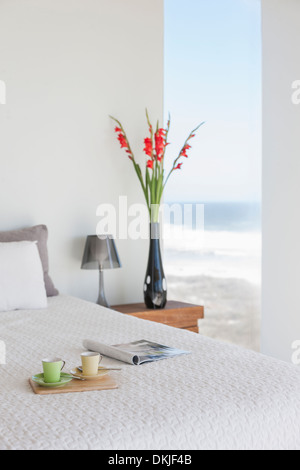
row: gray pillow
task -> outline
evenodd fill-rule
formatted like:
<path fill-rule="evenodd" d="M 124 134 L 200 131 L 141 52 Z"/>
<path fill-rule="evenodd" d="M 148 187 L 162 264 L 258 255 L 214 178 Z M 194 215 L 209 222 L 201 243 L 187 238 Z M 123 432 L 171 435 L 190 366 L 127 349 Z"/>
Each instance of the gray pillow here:
<path fill-rule="evenodd" d="M 49 268 L 47 243 L 48 237 L 48 228 L 44 225 L 40 225 L 32 227 L 16 230 L 9 231 L 5 232 L 0 232 L 0 242 L 32 241 L 38 241 L 38 249 L 42 264 L 44 276 L 44 280 L 47 296 L 49 297 L 58 295 L 58 292 L 53 283 L 48 273 Z"/>

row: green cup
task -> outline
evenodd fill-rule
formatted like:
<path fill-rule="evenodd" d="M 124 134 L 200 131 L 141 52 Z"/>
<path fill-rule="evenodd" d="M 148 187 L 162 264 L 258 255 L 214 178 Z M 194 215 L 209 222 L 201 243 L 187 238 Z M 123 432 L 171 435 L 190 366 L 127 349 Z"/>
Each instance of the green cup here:
<path fill-rule="evenodd" d="M 56 383 L 60 381 L 61 374 L 61 370 L 63 369 L 65 365 L 65 361 L 59 358 L 55 358 L 51 359 L 44 359 L 42 362 L 43 366 L 44 378 L 45 383 Z"/>

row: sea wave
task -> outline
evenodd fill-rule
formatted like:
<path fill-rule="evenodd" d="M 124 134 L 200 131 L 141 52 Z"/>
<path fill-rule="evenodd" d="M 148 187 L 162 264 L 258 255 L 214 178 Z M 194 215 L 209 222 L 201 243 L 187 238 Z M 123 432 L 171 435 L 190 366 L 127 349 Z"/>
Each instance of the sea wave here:
<path fill-rule="evenodd" d="M 192 230 L 186 229 L 183 234 L 182 228 L 173 226 L 172 228 L 166 227 L 170 234 L 172 229 L 172 236 L 165 237 L 163 241 L 164 249 L 165 269 L 167 274 L 173 274 L 185 276 L 197 276 L 202 275 L 216 277 L 244 279 L 256 284 L 260 284 L 261 280 L 261 232 L 244 232 Z"/>

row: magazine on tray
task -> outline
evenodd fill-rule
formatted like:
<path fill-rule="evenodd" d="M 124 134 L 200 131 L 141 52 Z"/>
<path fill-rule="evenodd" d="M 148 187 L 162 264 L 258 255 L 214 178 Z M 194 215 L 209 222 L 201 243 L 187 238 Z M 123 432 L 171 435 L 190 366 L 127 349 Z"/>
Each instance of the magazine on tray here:
<path fill-rule="evenodd" d="M 140 340 L 124 344 L 109 345 L 95 341 L 89 340 L 84 340 L 83 345 L 87 350 L 98 352 L 103 355 L 125 362 L 136 365 L 148 362 L 151 362 L 185 354 L 190 354 L 190 352 L 170 347 L 157 343 L 142 339 Z"/>

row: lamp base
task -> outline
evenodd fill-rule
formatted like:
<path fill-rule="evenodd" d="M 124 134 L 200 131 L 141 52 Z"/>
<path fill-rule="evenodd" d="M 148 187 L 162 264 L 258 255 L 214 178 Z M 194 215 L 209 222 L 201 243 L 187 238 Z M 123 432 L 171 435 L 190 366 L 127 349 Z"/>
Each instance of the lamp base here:
<path fill-rule="evenodd" d="M 103 306 L 107 308 L 110 308 L 110 306 L 107 301 L 105 295 L 104 288 L 104 284 L 103 271 L 100 267 L 99 269 L 99 294 L 97 302 L 98 305 Z"/>
<path fill-rule="evenodd" d="M 110 308 L 110 306 L 107 301 L 105 297 L 104 295 L 104 297 L 100 295 L 99 296 L 97 302 L 98 305 L 103 306 L 107 308 Z"/>

